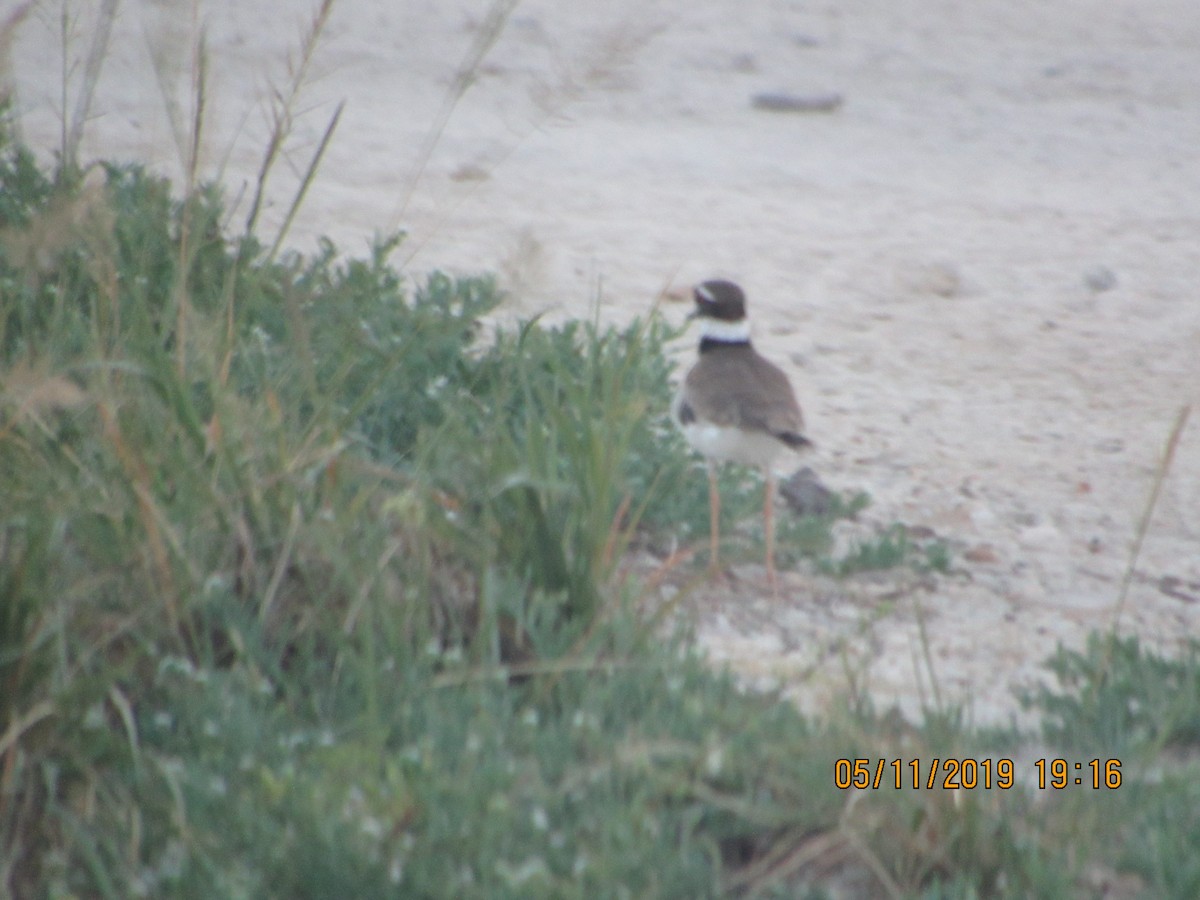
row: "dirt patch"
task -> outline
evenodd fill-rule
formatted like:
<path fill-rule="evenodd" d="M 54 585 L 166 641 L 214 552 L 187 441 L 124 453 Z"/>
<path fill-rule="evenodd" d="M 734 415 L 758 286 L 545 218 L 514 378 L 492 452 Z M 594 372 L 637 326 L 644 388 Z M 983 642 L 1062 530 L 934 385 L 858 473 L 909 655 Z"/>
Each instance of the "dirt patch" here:
<path fill-rule="evenodd" d="M 784 684 L 809 707 L 835 700 L 849 675 L 911 711 L 930 698 L 970 702 L 978 720 L 1005 720 L 1014 710 L 1010 688 L 1039 677 L 1038 663 L 1060 642 L 1078 646 L 1090 629 L 1112 626 L 1115 598 L 1166 438 L 1182 406 L 1200 401 L 1200 162 L 1200 23 L 1189 0 L 1156 3 L 905 2 L 799 5 L 777 1 L 740 9 L 719 0 L 618 3 L 583 12 L 546 1 L 519 5 L 453 110 L 443 105 L 457 68 L 487 25 L 488 3 L 410 3 L 397 10 L 364 0 L 339 0 L 315 59 L 292 143 L 269 189 L 264 224 L 278 223 L 337 102 L 347 101 L 341 125 L 290 239 L 302 249 L 323 233 L 358 254 L 373 233 L 403 226 L 410 269 L 498 270 L 520 299 L 513 316 L 541 310 L 622 320 L 648 311 L 664 285 L 731 276 L 747 289 L 760 348 L 790 371 L 819 451 L 809 461 L 832 486 L 871 494 L 862 532 L 900 522 L 933 530 L 958 549 L 949 575 L 861 577 L 842 583 L 790 573 L 783 603 L 772 606 L 752 570 L 730 590 L 706 590 L 695 599 L 699 641 L 752 680 Z M 167 4 L 122 4 L 91 110 L 83 156 L 139 159 L 178 175 L 180 117 L 187 121 L 190 43 L 205 25 L 211 79 L 202 171 L 244 196 L 252 190 L 267 132 L 266 106 L 306 23 L 298 11 L 279 19 L 278 4 L 211 0 L 192 12 Z M 1200 422 L 1192 422 L 1163 488 L 1120 624 L 1165 649 L 1200 630 Z M 61 115 L 59 13 L 47 9 L 22 24 L 11 51 L 23 137 L 48 156 L 58 147 Z M 92 13 L 80 9 L 70 58 L 81 59 Z M 435 145 L 428 135 L 443 113 L 451 113 Z M 763 105 L 761 96 L 801 99 Z"/>

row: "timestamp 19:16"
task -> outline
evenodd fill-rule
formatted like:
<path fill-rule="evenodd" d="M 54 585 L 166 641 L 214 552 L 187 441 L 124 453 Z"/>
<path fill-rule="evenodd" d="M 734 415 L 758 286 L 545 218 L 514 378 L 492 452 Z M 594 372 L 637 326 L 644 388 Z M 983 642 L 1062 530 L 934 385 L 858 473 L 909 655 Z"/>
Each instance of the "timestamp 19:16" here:
<path fill-rule="evenodd" d="M 1121 761 L 1117 759 L 1092 759 L 1085 762 L 1071 762 L 1063 758 L 1047 759 L 1037 759 L 1034 764 L 1038 774 L 1038 788 L 1043 790 L 1049 788 L 1060 790 L 1071 785 L 1082 786 L 1086 785 L 1096 790 L 1103 788 L 1114 790 L 1122 785 Z"/>

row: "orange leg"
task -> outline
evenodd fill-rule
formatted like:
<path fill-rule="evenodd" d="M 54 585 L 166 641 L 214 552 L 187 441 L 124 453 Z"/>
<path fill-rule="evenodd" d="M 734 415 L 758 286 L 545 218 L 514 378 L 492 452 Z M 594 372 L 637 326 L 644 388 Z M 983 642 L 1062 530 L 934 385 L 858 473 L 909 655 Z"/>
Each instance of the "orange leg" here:
<path fill-rule="evenodd" d="M 719 571 L 718 551 L 719 539 L 719 524 L 720 502 L 716 470 L 714 464 L 708 463 L 708 474 L 710 493 L 710 570 L 714 573 Z"/>
<path fill-rule="evenodd" d="M 773 503 L 775 484 L 774 473 L 767 469 L 765 473 L 764 504 L 764 517 L 767 576 L 774 595 L 778 598 L 778 584 L 774 561 L 774 526 Z"/>

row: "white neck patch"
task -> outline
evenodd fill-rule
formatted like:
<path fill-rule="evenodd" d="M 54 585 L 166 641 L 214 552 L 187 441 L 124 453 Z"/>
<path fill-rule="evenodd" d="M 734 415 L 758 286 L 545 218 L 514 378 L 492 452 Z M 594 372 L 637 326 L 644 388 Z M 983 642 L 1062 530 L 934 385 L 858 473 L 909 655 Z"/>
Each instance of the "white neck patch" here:
<path fill-rule="evenodd" d="M 719 320 L 708 317 L 701 317 L 701 338 L 723 343 L 743 343 L 750 340 L 750 325 L 748 320 L 744 319 L 733 322 Z"/>

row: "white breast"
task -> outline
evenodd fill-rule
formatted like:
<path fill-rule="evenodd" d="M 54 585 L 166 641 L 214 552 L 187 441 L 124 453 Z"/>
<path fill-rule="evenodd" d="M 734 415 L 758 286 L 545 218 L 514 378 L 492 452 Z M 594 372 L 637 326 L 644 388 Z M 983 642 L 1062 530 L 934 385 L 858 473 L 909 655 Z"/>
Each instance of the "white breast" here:
<path fill-rule="evenodd" d="M 728 461 L 768 469 L 787 448 L 780 440 L 765 432 L 749 431 L 734 427 L 723 427 L 700 421 L 681 426 L 686 441 L 699 452 L 712 461 Z"/>

